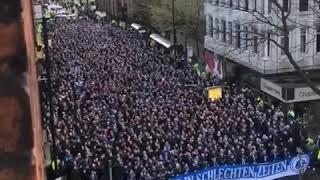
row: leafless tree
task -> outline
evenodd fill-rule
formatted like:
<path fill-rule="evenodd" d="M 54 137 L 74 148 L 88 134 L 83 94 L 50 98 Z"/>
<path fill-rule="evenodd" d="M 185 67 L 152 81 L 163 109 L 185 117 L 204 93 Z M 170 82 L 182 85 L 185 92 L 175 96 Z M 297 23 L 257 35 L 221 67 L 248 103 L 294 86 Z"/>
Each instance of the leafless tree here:
<path fill-rule="evenodd" d="M 171 0 L 138 0 L 138 7 L 136 13 L 136 19 L 144 20 L 142 23 L 151 25 L 153 27 L 162 32 L 173 32 L 172 11 L 174 7 L 175 13 L 175 26 L 176 32 L 185 36 L 185 42 L 189 39 L 194 39 L 198 44 L 202 43 L 203 32 L 203 28 L 201 20 L 201 15 L 203 4 L 203 0 L 191 0 L 187 1 L 183 0 L 175 0 L 173 8 Z"/>
<path fill-rule="evenodd" d="M 299 64 L 293 55 L 294 51 L 297 51 L 298 47 L 290 47 L 290 33 L 299 28 L 305 27 L 306 28 L 317 28 L 314 26 L 310 26 L 302 23 L 297 20 L 292 11 L 294 6 L 297 1 L 293 0 L 269 0 L 272 6 L 270 8 L 271 13 L 266 14 L 264 12 L 264 8 L 262 12 L 257 8 L 259 7 L 251 8 L 244 2 L 249 2 L 246 0 L 237 0 L 240 2 L 238 7 L 236 7 L 236 11 L 245 11 L 248 15 L 248 21 L 242 22 L 241 26 L 252 27 L 245 31 L 241 29 L 239 32 L 235 32 L 241 34 L 239 41 L 241 41 L 241 47 L 246 47 L 255 45 L 256 48 L 259 43 L 260 47 L 264 47 L 267 41 L 271 43 L 281 50 L 283 55 L 285 55 L 287 59 L 290 63 L 299 76 L 316 94 L 320 95 L 320 89 L 318 89 L 315 83 L 311 79 L 308 74 Z M 314 2 L 312 8 L 314 15 L 318 13 L 320 15 L 319 10 L 320 0 L 310 0 Z M 214 28 L 214 32 L 220 34 L 222 33 L 226 34 L 226 32 L 221 32 L 224 30 Z M 264 30 L 257 31 L 255 28 L 256 26 L 264 27 Z M 316 37 L 312 37 L 312 40 L 305 43 L 313 43 L 316 41 Z M 229 53 L 234 50 L 232 48 L 224 52 Z M 217 6 L 222 4 L 216 4 L 209 0 L 209 2 Z M 315 17 L 314 21 L 317 21 L 319 16 L 314 16 Z M 225 48 L 231 47 L 230 45 L 226 45 Z M 223 6 L 228 6 L 227 4 L 223 4 Z M 229 0 L 224 2 L 230 2 Z M 231 35 L 233 38 L 235 37 Z"/>

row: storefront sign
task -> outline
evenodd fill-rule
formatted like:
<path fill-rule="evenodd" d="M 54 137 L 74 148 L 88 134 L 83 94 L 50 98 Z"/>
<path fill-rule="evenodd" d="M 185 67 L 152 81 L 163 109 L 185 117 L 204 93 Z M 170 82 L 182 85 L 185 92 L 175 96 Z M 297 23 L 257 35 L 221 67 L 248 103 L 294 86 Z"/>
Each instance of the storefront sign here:
<path fill-rule="evenodd" d="M 307 87 L 302 87 L 304 88 L 295 88 L 295 96 L 294 101 L 298 102 L 303 101 L 317 100 L 320 99 L 320 96 L 314 92 L 311 88 Z"/>
<path fill-rule="evenodd" d="M 282 98 L 282 87 L 272 82 L 265 79 L 261 78 L 261 82 L 260 86 L 261 90 L 274 97 L 282 101 L 285 101 Z"/>

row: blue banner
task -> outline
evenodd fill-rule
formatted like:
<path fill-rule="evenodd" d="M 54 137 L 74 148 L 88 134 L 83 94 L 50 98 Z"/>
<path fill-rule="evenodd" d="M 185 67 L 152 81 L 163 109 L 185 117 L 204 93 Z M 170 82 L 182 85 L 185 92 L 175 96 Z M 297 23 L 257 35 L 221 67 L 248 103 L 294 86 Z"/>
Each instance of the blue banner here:
<path fill-rule="evenodd" d="M 280 161 L 260 164 L 246 165 L 234 165 L 230 166 L 230 165 L 210 167 L 203 170 L 174 177 L 171 178 L 171 180 L 231 180 L 257 180 L 255 179 L 262 180 L 270 180 L 287 176 L 297 175 L 305 172 L 310 162 L 310 155 L 306 154 Z"/>

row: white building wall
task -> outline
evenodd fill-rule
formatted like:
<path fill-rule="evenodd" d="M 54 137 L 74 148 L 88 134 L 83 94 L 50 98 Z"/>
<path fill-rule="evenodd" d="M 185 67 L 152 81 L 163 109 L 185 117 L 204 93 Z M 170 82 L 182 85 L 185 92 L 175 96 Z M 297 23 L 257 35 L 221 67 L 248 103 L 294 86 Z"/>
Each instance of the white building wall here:
<path fill-rule="evenodd" d="M 224 56 L 227 58 L 237 62 L 262 73 L 269 74 L 294 71 L 286 56 L 281 54 L 281 50 L 276 45 L 271 42 L 270 55 L 267 56 L 268 49 L 267 46 L 267 42 L 259 43 L 258 49 L 258 53 L 254 53 L 252 45 L 246 50 L 242 41 L 242 48 L 236 48 L 234 43 L 236 39 L 235 24 L 238 23 L 241 25 L 242 36 L 244 35 L 243 30 L 244 26 L 248 26 L 249 30 L 251 25 L 257 27 L 259 33 L 264 32 L 268 29 L 272 29 L 272 27 L 258 21 L 256 19 L 252 14 L 235 8 L 238 0 L 233 0 L 233 8 L 229 7 L 230 0 L 219 0 L 219 3 L 226 2 L 224 5 L 215 5 L 216 0 L 208 0 L 205 4 L 204 12 L 206 16 L 206 24 L 207 34 L 205 37 L 205 48 Z M 316 32 L 315 22 L 317 18 L 314 15 L 315 4 L 313 4 L 313 0 L 309 0 L 309 11 L 303 12 L 299 12 L 299 0 L 288 0 L 292 2 L 290 20 L 294 22 L 290 25 L 295 25 L 293 29 L 290 33 L 290 49 L 293 56 L 297 63 L 304 69 L 320 69 L 320 53 L 316 52 Z M 233 26 L 233 35 L 234 39 L 232 45 L 222 42 L 222 35 L 221 30 L 222 28 L 221 21 L 225 19 L 228 29 L 228 22 L 232 22 Z M 256 6 L 259 13 L 264 13 L 264 17 L 272 19 L 274 24 L 281 24 L 275 13 L 268 14 L 268 4 L 269 0 L 256 0 L 257 4 Z M 300 53 L 300 34 L 301 28 L 304 28 L 307 27 L 307 42 L 306 53 Z M 218 40 L 216 37 L 215 25 L 215 19 L 219 19 L 219 27 L 220 31 Z M 213 19 L 213 37 L 210 36 L 210 23 L 209 19 L 210 15 Z M 249 9 L 254 9 L 254 0 L 249 0 Z M 277 39 L 280 44 L 280 37 L 275 37 L 272 39 Z M 239 0 L 244 8 L 244 0 Z"/>

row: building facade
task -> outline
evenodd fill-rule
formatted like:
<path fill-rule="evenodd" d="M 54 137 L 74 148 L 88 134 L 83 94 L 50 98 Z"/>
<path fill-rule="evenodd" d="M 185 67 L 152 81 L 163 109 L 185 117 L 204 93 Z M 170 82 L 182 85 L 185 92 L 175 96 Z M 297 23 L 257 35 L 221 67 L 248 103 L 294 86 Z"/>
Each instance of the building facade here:
<path fill-rule="evenodd" d="M 275 97 L 275 98 L 288 103 L 293 102 L 307 101 L 307 99 L 320 99 L 312 90 L 305 87 L 311 97 L 308 98 L 304 97 L 299 98 L 295 91 L 299 91 L 298 86 L 304 86 L 300 79 L 296 75 L 295 69 L 291 64 L 287 56 L 282 49 L 287 42 L 291 54 L 294 60 L 302 70 L 310 72 L 312 75 L 311 80 L 319 74 L 317 72 L 320 68 L 320 33 L 318 13 L 320 4 L 312 0 L 208 0 L 205 3 L 204 11 L 206 18 L 206 34 L 204 44 L 206 51 L 207 68 L 215 73 L 220 75 L 224 73 L 225 76 L 239 76 L 239 71 L 235 71 L 233 67 L 240 67 L 241 71 L 252 72 L 249 78 L 256 78 L 256 86 L 266 93 Z M 272 88 L 263 88 L 264 83 L 263 79 L 277 85 Z M 286 40 L 282 32 L 284 28 L 288 29 L 289 35 Z M 281 19 L 286 16 L 288 16 L 286 20 Z M 290 89 L 290 94 L 294 95 L 288 95 L 288 89 Z M 224 71 L 217 71 L 222 68 Z"/>
<path fill-rule="evenodd" d="M 260 16 L 273 19 L 272 24 L 279 24 L 281 27 L 281 23 L 277 22 L 277 16 L 271 0 L 210 0 L 205 3 L 206 24 L 207 34 L 205 38 L 205 47 L 225 56 L 247 67 L 255 70 L 264 74 L 271 74 L 295 71 L 280 48 L 268 40 L 268 37 L 276 41 L 280 44 L 283 40 L 281 36 L 272 33 L 266 34 L 267 29 L 271 30 L 274 28 L 269 24 L 256 19 Z M 289 38 L 290 50 L 296 61 L 303 69 L 320 69 L 320 60 L 319 56 L 320 48 L 320 39 L 317 37 L 320 29 L 316 27 L 318 18 L 314 12 L 314 7 L 319 7 L 319 5 L 314 3 L 313 0 L 277 0 L 282 3 L 286 1 L 290 10 L 290 20 L 295 21 L 290 25 L 294 26 L 290 33 Z M 265 41 L 261 41 L 261 34 L 265 34 Z M 258 36 L 252 36 L 256 32 Z"/>
<path fill-rule="evenodd" d="M 98 12 L 99 11 L 104 11 L 109 16 L 126 20 L 126 19 L 130 19 L 133 17 L 134 11 L 134 4 L 133 0 L 96 0 L 96 4 Z"/>
<path fill-rule="evenodd" d="M 17 0 L 15 1 L 1 1 L 0 4 L 1 15 L 0 20 L 0 96 L 0 117 L 1 121 L 0 140 L 0 156 L 1 160 L 0 165 L 0 180 L 41 180 L 45 179 L 43 159 L 42 142 L 42 132 L 39 97 L 36 74 L 35 60 L 36 58 L 33 28 L 32 0 Z"/>

